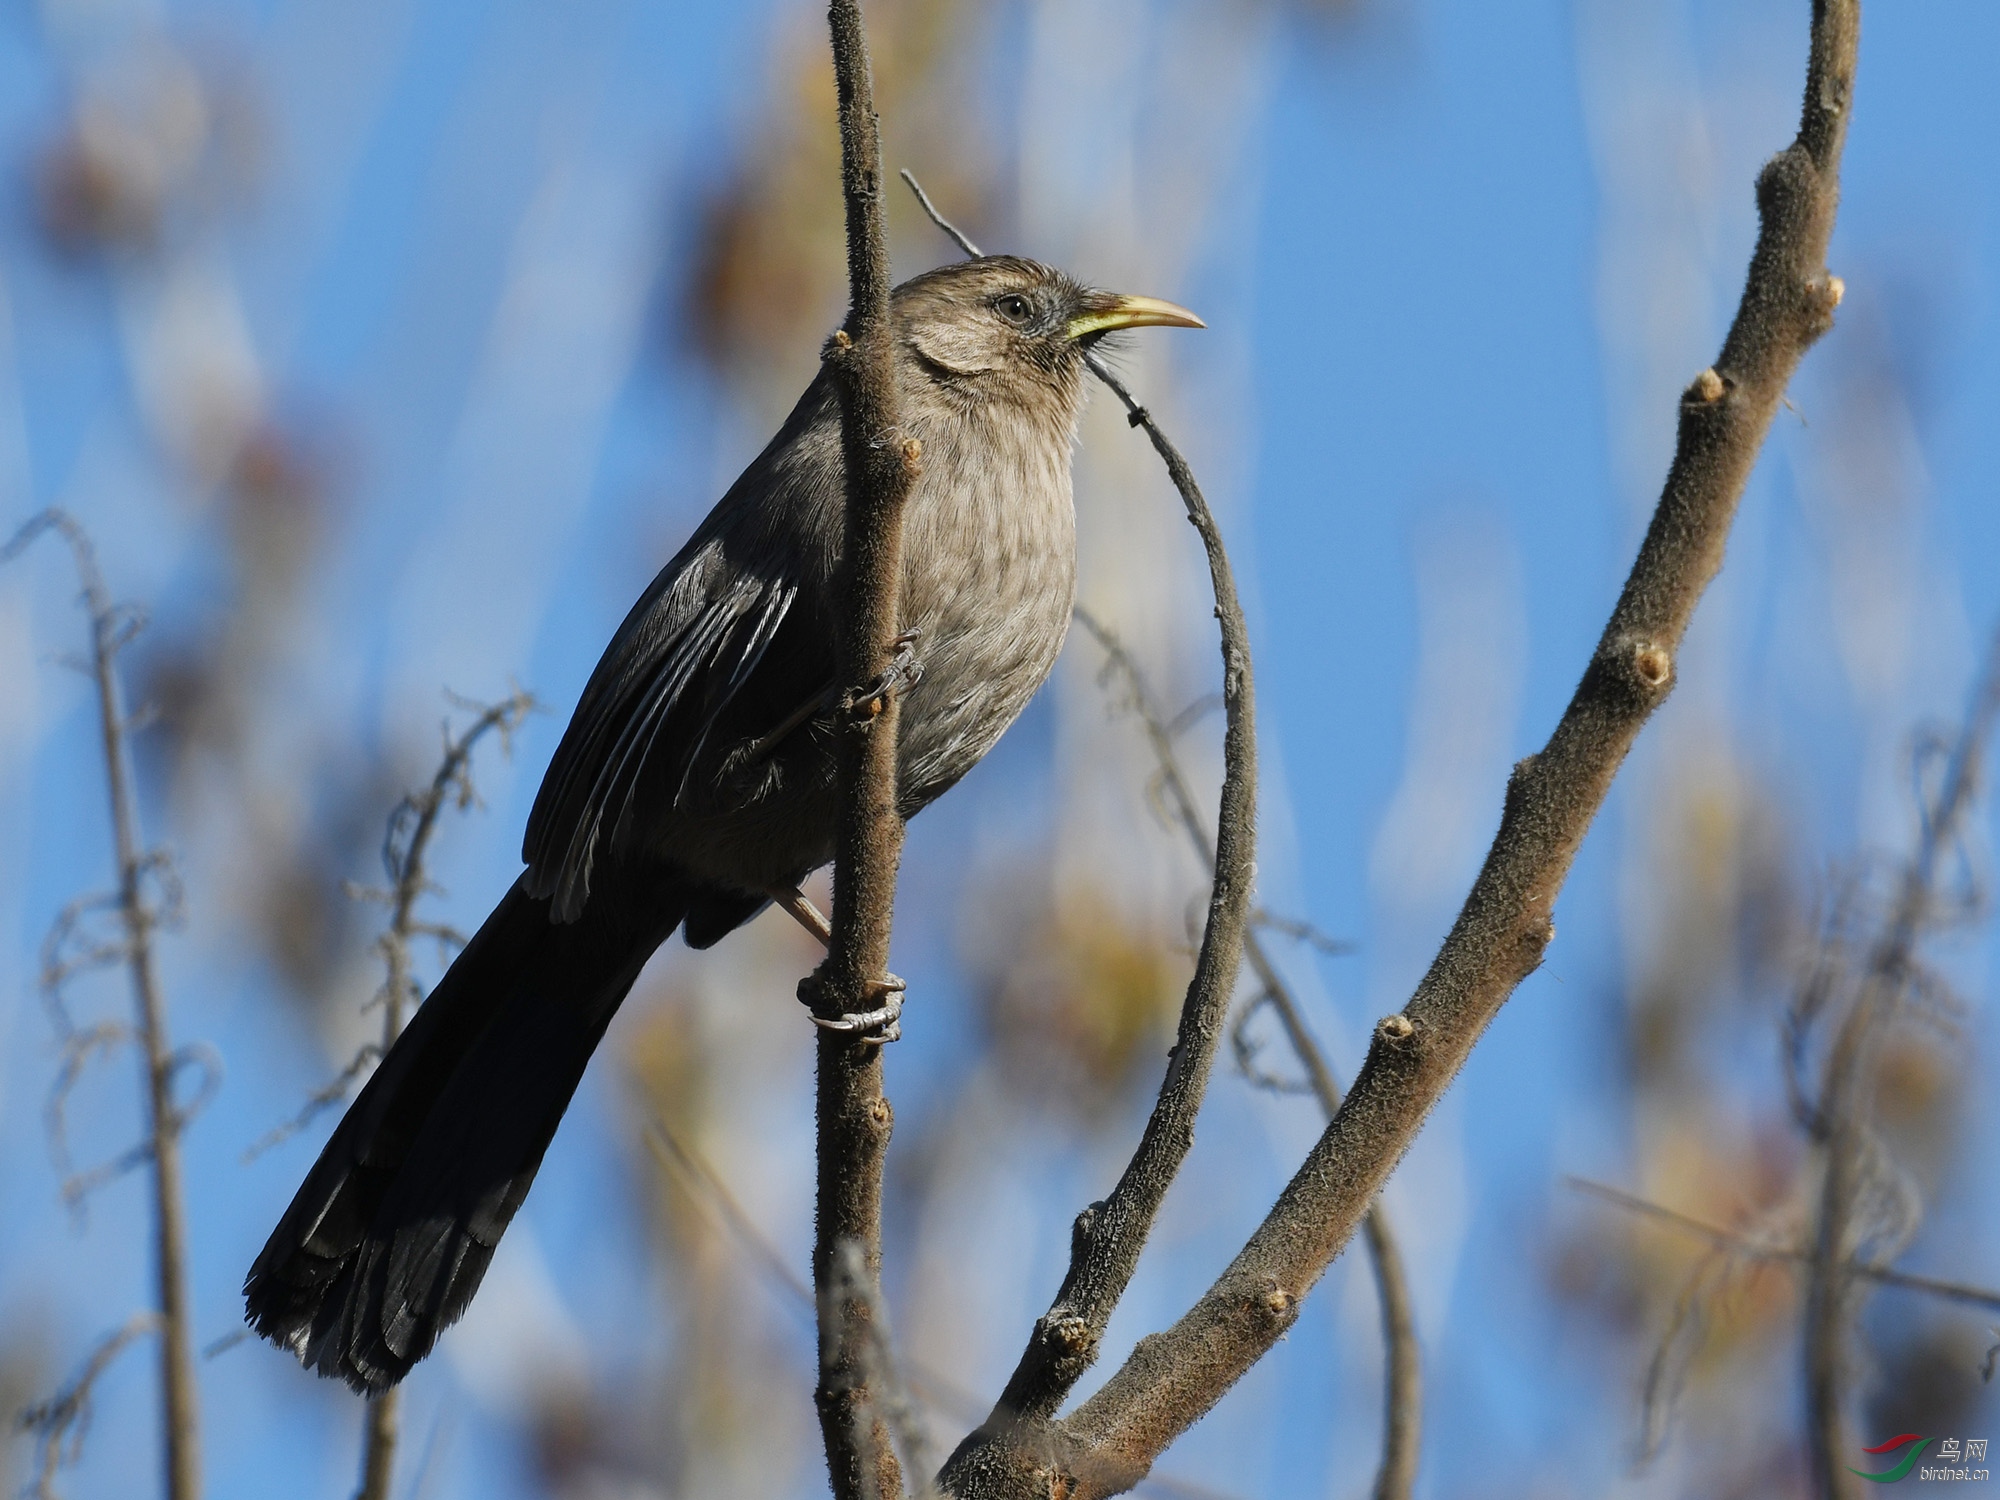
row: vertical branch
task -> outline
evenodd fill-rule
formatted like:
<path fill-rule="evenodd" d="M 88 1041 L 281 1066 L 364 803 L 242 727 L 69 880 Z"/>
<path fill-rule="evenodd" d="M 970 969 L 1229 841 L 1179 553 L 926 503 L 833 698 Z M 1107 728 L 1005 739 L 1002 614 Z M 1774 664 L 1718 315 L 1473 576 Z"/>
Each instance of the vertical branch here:
<path fill-rule="evenodd" d="M 865 34 L 857 0 L 831 0 L 829 22 L 838 98 L 850 287 L 850 313 L 823 355 L 840 403 L 847 494 L 838 672 L 850 691 L 836 748 L 840 803 L 830 952 L 801 992 L 821 1018 L 862 1012 L 885 986 L 896 875 L 904 836 L 896 799 L 897 697 L 893 690 L 873 700 L 865 688 L 887 668 L 898 625 L 902 508 L 921 456 L 919 445 L 901 432 L 892 343 L 880 148 Z M 866 1389 L 868 1318 L 874 1298 L 841 1298 L 834 1251 L 844 1241 L 857 1245 L 870 1289 L 879 1281 L 882 1174 L 893 1116 L 883 1092 L 879 1037 L 821 1029 L 817 1055 L 818 1176 L 814 1277 L 820 1296 L 821 1379 L 816 1394 L 833 1491 L 838 1500 L 901 1495 L 901 1475 L 891 1445 Z M 882 705 L 872 716 L 853 711 L 864 699 Z M 872 1413 L 857 1434 L 856 1411 Z"/>
<path fill-rule="evenodd" d="M 117 869 L 115 908 L 123 938 L 118 947 L 130 979 L 135 1015 L 133 1033 L 141 1056 L 141 1100 L 145 1134 L 138 1158 L 150 1163 L 153 1192 L 155 1292 L 158 1316 L 163 1478 L 167 1500 L 195 1500 L 200 1492 L 199 1423 L 187 1288 L 185 1199 L 180 1139 L 187 1116 L 174 1101 L 175 1078 L 189 1059 L 171 1046 L 153 942 L 161 920 L 148 891 L 149 877 L 158 878 L 163 856 L 143 846 L 127 737 L 131 722 L 125 711 L 115 658 L 139 628 L 136 618 L 112 603 L 88 536 L 68 513 L 51 509 L 28 521 L 0 553 L 0 561 L 16 555 L 44 531 L 56 531 L 68 543 L 78 572 L 91 628 L 91 648 L 86 668 L 95 690 Z"/>
<path fill-rule="evenodd" d="M 1846 1458 L 1855 1451 L 1847 1425 L 1850 1332 L 1857 1316 L 1856 1262 L 1869 1231 L 1862 1203 L 1880 1170 L 1872 1127 L 1875 1046 L 1884 1025 L 1900 1009 L 1919 978 L 1915 948 L 1925 928 L 1934 922 L 1940 862 L 1954 843 L 1978 789 L 1987 742 L 2000 711 L 2000 637 L 1996 639 L 1934 802 L 1920 806 L 1920 833 L 1916 849 L 1903 871 L 1886 922 L 1869 950 L 1856 995 L 1834 1038 L 1811 1119 L 1823 1156 L 1804 1317 L 1808 1445 L 1816 1493 L 1830 1500 L 1855 1492 Z"/>
<path fill-rule="evenodd" d="M 361 1485 L 356 1500 L 387 1500 L 392 1486 L 396 1452 L 400 1434 L 400 1406 L 398 1389 L 393 1388 L 370 1398 L 367 1402 Z"/>
<path fill-rule="evenodd" d="M 182 1120 L 172 1096 L 176 1064 L 169 1038 L 154 949 L 155 915 L 142 887 L 151 861 L 142 845 L 126 733 L 127 725 L 115 663 L 121 630 L 86 542 L 74 535 L 92 617 L 92 658 L 119 876 L 119 906 L 125 929 L 142 1064 L 143 1102 L 153 1165 L 156 1295 L 161 1324 L 160 1363 L 164 1462 L 168 1500 L 194 1500 L 200 1491 L 199 1417 L 191 1348 L 191 1319 L 187 1291 L 185 1201 L 180 1143 Z"/>

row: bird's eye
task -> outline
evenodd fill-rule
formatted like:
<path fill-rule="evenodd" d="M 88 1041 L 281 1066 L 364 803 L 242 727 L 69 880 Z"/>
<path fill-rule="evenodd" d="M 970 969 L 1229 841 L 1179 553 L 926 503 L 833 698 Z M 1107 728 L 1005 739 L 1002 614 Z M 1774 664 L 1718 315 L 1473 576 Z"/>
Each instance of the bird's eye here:
<path fill-rule="evenodd" d="M 1027 298 L 1019 294 L 1007 294 L 997 299 L 993 305 L 998 313 L 1009 322 L 1018 326 L 1024 325 L 1030 321 L 1033 311 L 1031 304 Z"/>

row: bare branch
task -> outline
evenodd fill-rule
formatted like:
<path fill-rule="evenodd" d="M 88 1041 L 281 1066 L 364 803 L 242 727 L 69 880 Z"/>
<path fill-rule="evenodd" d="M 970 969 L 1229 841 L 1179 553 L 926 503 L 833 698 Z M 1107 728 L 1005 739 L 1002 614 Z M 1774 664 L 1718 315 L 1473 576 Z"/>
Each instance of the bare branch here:
<path fill-rule="evenodd" d="M 847 322 L 829 339 L 823 354 L 840 406 L 846 506 L 836 670 L 848 691 L 835 748 L 839 801 L 831 943 L 825 963 L 801 985 L 800 996 L 822 1020 L 870 1010 L 886 989 L 889 940 L 903 829 L 895 795 L 900 704 L 892 691 L 872 717 L 851 711 L 890 664 L 898 625 L 903 507 L 920 462 L 921 447 L 902 430 L 894 366 L 880 149 L 865 32 L 857 0 L 831 0 L 829 26 L 838 102 L 850 296 Z M 866 1326 L 879 1273 L 882 1175 L 893 1115 L 882 1089 L 880 1045 L 887 1035 L 822 1030 L 818 1036 L 816 1111 L 818 1162 L 814 1282 L 819 1291 L 821 1374 L 816 1399 L 835 1500 L 881 1500 L 902 1494 L 902 1478 L 879 1415 L 871 1415 L 859 1440 L 855 1414 L 870 1408 L 865 1369 Z M 834 1264 L 835 1247 L 845 1241 L 859 1245 L 867 1298 L 842 1296 Z"/>
<path fill-rule="evenodd" d="M 1738 501 L 1788 381 L 1807 348 L 1827 330 L 1843 289 L 1823 266 L 1838 197 L 1838 167 L 1849 111 L 1858 34 L 1858 0 L 1815 0 L 1803 123 L 1797 141 L 1765 167 L 1757 188 L 1762 225 L 1737 317 L 1715 366 L 1699 374 L 1682 399 L 1677 452 L 1651 526 L 1592 660 L 1545 750 L 1516 766 L 1493 847 L 1441 951 L 1404 1012 L 1379 1022 L 1365 1063 L 1337 1113 L 1262 1225 L 1201 1301 L 1169 1330 L 1142 1340 L 1124 1366 L 1070 1417 L 1052 1427 L 1060 1476 L 1073 1500 L 1123 1492 L 1293 1324 L 1302 1298 L 1349 1240 L 1393 1168 L 1501 1005 L 1539 963 L 1553 935 L 1552 907 L 1576 852 L 1637 733 L 1671 688 L 1676 652 L 1699 597 L 1718 569 Z M 1026 1451 L 1013 1463 L 990 1462 L 956 1491 L 965 1500 L 1047 1494 L 1051 1477 Z"/>
<path fill-rule="evenodd" d="M 1244 953 L 1262 988 L 1241 1011 L 1229 1034 L 1241 1068 L 1254 1084 L 1279 1091 L 1313 1093 L 1329 1121 L 1337 1111 L 1342 1093 L 1291 989 L 1263 946 L 1257 929 L 1262 926 L 1304 937 L 1329 952 L 1348 951 L 1305 923 L 1283 923 L 1254 912 L 1244 939 Z M 1376 1500 L 1406 1500 L 1413 1490 L 1421 1439 L 1421 1362 L 1403 1264 L 1386 1214 L 1379 1201 L 1369 1210 L 1364 1229 L 1383 1319 L 1385 1359 L 1384 1443 L 1375 1491 Z M 1216 871 L 1214 850 L 1174 743 L 1189 713 L 1166 719 L 1150 693 L 1140 666 L 1114 632 L 1081 608 L 1076 618 L 1106 651 L 1105 679 L 1123 679 L 1126 703 L 1142 723 L 1155 754 L 1159 782 L 1174 822 L 1185 832 L 1198 860 L 1212 879 Z M 1272 1075 L 1259 1067 L 1247 1024 L 1265 1007 L 1277 1014 L 1291 1050 L 1307 1075 L 1299 1084 Z"/>
<path fill-rule="evenodd" d="M 400 1401 L 396 1390 L 392 1389 L 370 1398 L 366 1404 L 366 1423 L 363 1447 L 362 1478 L 356 1500 L 386 1500 L 391 1493 L 396 1455 L 400 1436 Z"/>
<path fill-rule="evenodd" d="M 1213 855 L 1197 818 L 1193 831 L 1214 872 L 1204 933 L 1158 1097 L 1135 1152 L 1110 1196 L 1087 1207 L 1074 1223 L 1069 1268 L 1050 1310 L 1044 1314 L 993 1412 L 948 1460 L 940 1484 L 953 1495 L 1016 1493 L 1059 1460 L 1052 1420 L 1062 1401 L 1095 1359 L 1105 1327 L 1134 1272 L 1159 1205 L 1185 1159 L 1240 968 L 1254 882 L 1256 778 L 1253 680 L 1247 630 L 1221 534 L 1189 465 L 1151 416 L 1095 352 L 1085 351 L 1090 369 L 1122 400 L 1131 425 L 1143 428 L 1164 463 L 1206 552 L 1220 631 L 1225 712 L 1224 770 Z"/>
<path fill-rule="evenodd" d="M 362 1049 L 337 1081 L 314 1098 L 338 1097 L 371 1058 L 386 1056 L 406 1023 L 408 1010 L 419 1002 L 410 949 L 413 937 L 432 936 L 462 948 L 465 941 L 450 929 L 416 919 L 416 903 L 436 886 L 428 878 L 428 852 L 441 810 L 449 804 L 463 811 L 479 801 L 471 772 L 472 755 L 479 741 L 490 733 L 498 736 L 504 753 L 510 753 L 512 734 L 538 706 L 530 694 L 518 689 L 500 703 L 482 705 L 448 694 L 455 706 L 475 712 L 471 724 L 454 738 L 447 723 L 441 730 L 444 753 L 426 789 L 404 797 L 390 813 L 381 855 L 390 882 L 391 915 L 377 946 L 384 959 L 387 977 L 378 997 L 384 1009 L 380 1044 Z M 393 1387 L 369 1398 L 363 1447 L 362 1478 L 356 1500 L 389 1500 L 400 1428 L 400 1393 Z M 317 1110 L 310 1100 L 298 1123 Z"/>
<path fill-rule="evenodd" d="M 78 1462 L 92 1416 L 91 1401 L 97 1381 L 129 1343 L 160 1332 L 161 1323 L 157 1314 L 143 1313 L 130 1318 L 126 1324 L 101 1340 L 75 1375 L 48 1400 L 19 1413 L 20 1429 L 34 1433 L 40 1452 L 36 1478 L 28 1493 L 36 1500 L 58 1500 L 53 1484 L 59 1471 Z"/>
<path fill-rule="evenodd" d="M 1949 753 L 1934 800 L 1919 795 L 1919 835 L 1915 851 L 1901 873 L 1890 911 L 1869 948 L 1854 992 L 1825 1062 L 1813 1107 L 1802 1115 L 1824 1152 L 1805 1312 L 1804 1345 L 1809 1450 L 1819 1494 L 1832 1497 L 1854 1492 L 1843 1455 L 1850 1451 L 1847 1424 L 1850 1331 L 1860 1308 L 1854 1285 L 1874 1241 L 1887 1240 L 1897 1249 L 1915 1227 L 1915 1207 L 1871 1125 L 1876 1046 L 1886 1026 L 1927 984 L 1915 952 L 1920 938 L 1940 921 L 1938 886 L 1978 787 L 1987 741 L 2000 714 L 2000 637 L 1996 634 L 1961 732 Z M 1829 963 L 1822 957 L 1809 980 L 1811 1010 L 1803 999 L 1793 1008 L 1810 1016 L 1826 1006 Z"/>
<path fill-rule="evenodd" d="M 441 726 L 442 752 L 438 767 L 422 790 L 404 795 L 388 816 L 381 856 L 390 885 L 381 889 L 347 882 L 348 897 L 386 905 L 391 913 L 375 946 L 385 962 L 385 982 L 365 1008 L 383 1008 L 380 1039 L 363 1043 L 335 1077 L 308 1096 L 298 1113 L 263 1136 L 243 1153 L 247 1162 L 304 1129 L 322 1113 L 342 1103 L 352 1087 L 394 1045 L 411 1011 L 423 998 L 415 981 L 411 945 L 414 938 L 436 938 L 442 950 L 465 947 L 465 938 L 451 928 L 418 918 L 417 903 L 438 889 L 428 876 L 428 854 L 441 812 L 449 805 L 462 811 L 478 805 L 478 794 L 471 772 L 473 753 L 488 734 L 498 737 L 503 753 L 511 753 L 512 735 L 539 706 L 531 694 L 518 689 L 498 703 L 482 704 L 447 692 L 447 702 L 475 715 L 465 729 L 454 734 L 448 721 Z M 356 1500 L 388 1500 L 400 1427 L 398 1392 L 393 1389 L 370 1398 L 363 1445 L 362 1478 Z"/>
<path fill-rule="evenodd" d="M 91 634 L 89 670 L 95 689 L 118 876 L 116 907 L 121 933 L 118 943 L 93 945 L 89 963 L 122 961 L 129 973 L 134 1001 L 134 1036 L 142 1055 L 144 1130 L 142 1143 L 117 1161 L 65 1184 L 65 1196 L 74 1203 L 100 1182 L 144 1161 L 151 1165 L 154 1218 L 154 1252 L 160 1347 L 161 1419 L 165 1488 L 169 1500 L 193 1500 L 199 1491 L 199 1424 L 187 1297 L 185 1206 L 180 1138 L 189 1113 L 174 1104 L 174 1079 L 191 1057 L 174 1049 L 168 1038 L 164 996 L 157 975 L 153 938 L 178 912 L 180 892 L 167 856 L 143 847 L 127 734 L 134 720 L 125 710 L 116 656 L 144 624 L 141 613 L 116 605 L 109 596 L 88 535 L 68 513 L 50 508 L 27 521 L 0 551 L 0 564 L 12 559 L 44 533 L 55 532 L 68 544 L 80 581 Z M 75 968 L 45 963 L 45 987 L 53 974 L 52 1004 L 59 1011 L 60 984 Z M 66 1056 L 65 1075 L 73 1079 L 75 1063 Z"/>
<path fill-rule="evenodd" d="M 243 1151 L 241 1161 L 247 1164 L 305 1129 L 323 1113 L 344 1103 L 353 1084 L 381 1058 L 383 1050 L 379 1043 L 371 1041 L 361 1044 L 349 1061 L 331 1080 L 312 1092 L 296 1114 L 269 1131 Z"/>
<path fill-rule="evenodd" d="M 1642 1465 L 1654 1458 L 1663 1445 L 1689 1368 L 1701 1345 L 1712 1285 L 1722 1280 L 1728 1271 L 1728 1257 L 1713 1250 L 1699 1259 L 1679 1288 L 1671 1314 L 1649 1360 L 1641 1394 L 1641 1425 L 1637 1456 Z"/>
<path fill-rule="evenodd" d="M 892 1435 L 904 1469 L 921 1477 L 913 1500 L 933 1500 L 937 1493 L 927 1477 L 934 1471 L 928 1441 L 896 1367 L 888 1315 L 859 1243 L 845 1240 L 835 1247 L 834 1272 L 820 1298 L 820 1319 L 827 1321 L 851 1317 L 856 1323 L 852 1336 L 862 1352 L 854 1376 L 859 1379 L 858 1396 L 852 1408 L 855 1445 L 864 1448 L 876 1438 L 876 1410 Z M 848 1339 L 833 1341 L 832 1347 L 845 1347 Z M 840 1379 L 840 1371 L 831 1371 L 827 1378 Z"/>
<path fill-rule="evenodd" d="M 1250 920 L 1253 929 L 1268 930 L 1311 947 L 1328 956 L 1345 956 L 1355 952 L 1355 945 L 1351 942 L 1333 937 L 1309 922 L 1258 909 L 1252 912 Z"/>
<path fill-rule="evenodd" d="M 1630 1212 L 1653 1219 L 1706 1240 L 1713 1247 L 1747 1259 L 1808 1265 L 1814 1261 L 1815 1250 L 1794 1243 L 1763 1240 L 1747 1233 L 1725 1229 L 1605 1184 L 1573 1177 L 1566 1179 L 1568 1186 Z M 1953 1302 L 2000 1311 L 2000 1290 L 1901 1272 L 1886 1265 L 1862 1261 L 1849 1265 L 1850 1274 L 1877 1284 L 1911 1291 Z"/>

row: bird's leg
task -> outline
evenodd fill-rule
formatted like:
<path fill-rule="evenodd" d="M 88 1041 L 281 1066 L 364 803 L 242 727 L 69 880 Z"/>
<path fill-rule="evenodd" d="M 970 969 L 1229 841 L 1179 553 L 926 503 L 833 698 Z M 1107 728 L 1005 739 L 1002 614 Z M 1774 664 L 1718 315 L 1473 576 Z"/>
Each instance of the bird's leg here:
<path fill-rule="evenodd" d="M 775 905 L 789 915 L 825 947 L 831 947 L 831 927 L 829 921 L 796 886 L 771 886 L 765 890 Z"/>
<path fill-rule="evenodd" d="M 836 706 L 840 698 L 838 687 L 831 683 L 819 695 L 809 700 L 773 730 L 758 740 L 742 753 L 738 769 L 754 766 L 766 759 L 783 741 L 804 724 L 819 714 Z"/>
<path fill-rule="evenodd" d="M 899 1019 L 906 983 L 897 976 L 889 975 L 866 986 L 867 997 L 883 1002 L 875 1008 L 828 1018 L 818 1014 L 818 1001 L 824 989 L 817 972 L 800 981 L 799 999 L 807 1006 L 816 1027 L 845 1034 L 880 1032 L 859 1038 L 866 1043 L 877 1044 L 900 1039 Z M 831 928 L 827 919 L 797 887 L 773 886 L 765 889 L 771 900 L 823 944 L 831 948 Z"/>
<path fill-rule="evenodd" d="M 907 985 L 900 977 L 889 973 L 864 985 L 866 999 L 881 1001 L 876 1008 L 827 1017 L 819 1013 L 819 1001 L 825 988 L 817 970 L 800 981 L 797 998 L 807 1007 L 814 1025 L 824 1030 L 853 1036 L 863 1044 L 880 1045 L 900 1038 L 900 1017 Z"/>
<path fill-rule="evenodd" d="M 923 678 L 923 664 L 916 656 L 914 647 L 921 634 L 920 629 L 912 628 L 901 633 L 892 640 L 894 654 L 889 665 L 869 683 L 845 696 L 842 701 L 843 708 L 856 718 L 865 721 L 880 714 L 892 696 L 913 690 Z"/>
<path fill-rule="evenodd" d="M 863 1044 L 878 1045 L 900 1039 L 899 1019 L 907 987 L 905 981 L 891 973 L 864 983 L 864 997 L 881 1002 L 877 1007 L 830 1016 L 821 1015 L 818 1004 L 824 988 L 817 972 L 800 981 L 799 998 L 808 1008 L 813 1024 L 824 1030 L 853 1036 Z M 921 679 L 924 670 L 913 649 L 922 632 L 914 627 L 893 638 L 894 655 L 888 667 L 863 688 L 844 695 L 840 706 L 863 725 L 881 713 L 893 696 L 913 689 Z"/>

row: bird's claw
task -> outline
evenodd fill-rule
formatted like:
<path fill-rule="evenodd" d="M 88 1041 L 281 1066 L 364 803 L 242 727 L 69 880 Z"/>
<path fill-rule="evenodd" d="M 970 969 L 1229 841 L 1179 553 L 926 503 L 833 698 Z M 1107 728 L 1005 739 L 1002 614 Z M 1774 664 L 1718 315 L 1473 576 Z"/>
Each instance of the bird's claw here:
<path fill-rule="evenodd" d="M 889 665 L 865 686 L 847 695 L 843 707 L 853 719 L 865 723 L 877 717 L 886 707 L 891 698 L 914 689 L 922 679 L 924 669 L 913 648 L 922 631 L 914 628 L 903 632 L 892 640 L 894 654 Z"/>
<path fill-rule="evenodd" d="M 908 985 L 899 977 L 889 973 L 862 986 L 864 998 L 883 1002 L 872 1009 L 852 1011 L 829 1017 L 819 1013 L 818 1002 L 824 992 L 823 982 L 816 971 L 799 982 L 798 999 L 807 1006 L 812 1024 L 823 1030 L 853 1037 L 865 1045 L 880 1045 L 900 1039 L 899 1017 Z"/>

